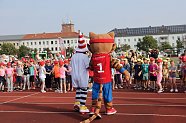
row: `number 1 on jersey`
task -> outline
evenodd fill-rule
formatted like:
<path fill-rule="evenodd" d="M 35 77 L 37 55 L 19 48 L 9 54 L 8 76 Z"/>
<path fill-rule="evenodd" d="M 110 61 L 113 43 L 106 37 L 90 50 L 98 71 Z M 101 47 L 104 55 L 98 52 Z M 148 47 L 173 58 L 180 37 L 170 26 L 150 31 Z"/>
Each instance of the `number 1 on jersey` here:
<path fill-rule="evenodd" d="M 98 73 L 104 73 L 104 71 L 102 69 L 102 63 L 100 63 L 96 65 L 99 66 L 100 69 L 99 69 Z"/>

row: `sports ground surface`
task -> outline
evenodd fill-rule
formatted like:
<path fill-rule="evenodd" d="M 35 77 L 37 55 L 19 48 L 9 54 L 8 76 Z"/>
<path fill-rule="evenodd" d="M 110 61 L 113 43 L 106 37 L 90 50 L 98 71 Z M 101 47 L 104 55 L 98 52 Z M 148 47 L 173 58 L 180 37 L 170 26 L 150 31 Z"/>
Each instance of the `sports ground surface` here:
<path fill-rule="evenodd" d="M 88 118 L 88 114 L 82 115 L 78 113 L 73 111 L 73 107 L 75 92 L 71 92 L 64 94 L 52 92 L 42 93 L 35 91 L 31 91 L 29 92 L 15 92 L 11 93 L 3 92 L 0 93 L 0 123 L 77 123 Z M 93 121 L 93 123 L 154 123 L 186 123 L 186 94 L 182 92 L 178 93 L 164 93 L 158 94 L 154 92 L 150 93 L 151 92 L 140 92 L 128 91 L 121 89 L 123 90 L 118 90 L 113 92 L 114 102 L 115 107 L 118 111 L 117 114 L 109 116 L 104 115 L 104 106 L 102 106 L 102 119 Z M 90 107 L 91 101 L 91 91 L 89 93 L 87 101 L 88 107 Z"/>

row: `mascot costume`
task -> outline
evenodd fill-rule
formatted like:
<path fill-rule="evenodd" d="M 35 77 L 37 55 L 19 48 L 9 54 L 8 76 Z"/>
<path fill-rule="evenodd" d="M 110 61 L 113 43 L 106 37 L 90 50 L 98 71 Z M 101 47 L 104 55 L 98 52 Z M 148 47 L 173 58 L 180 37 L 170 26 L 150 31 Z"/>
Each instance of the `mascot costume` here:
<path fill-rule="evenodd" d="M 76 88 L 76 100 L 74 106 L 74 110 L 79 111 L 81 113 L 88 113 L 89 111 L 87 107 L 85 106 L 87 97 L 88 89 L 88 83 L 89 75 L 88 77 L 89 60 L 90 62 L 88 55 L 86 54 L 88 51 L 87 45 L 85 41 L 82 33 L 79 34 L 78 46 L 75 50 L 75 54 L 72 56 L 71 60 L 71 64 L 72 72 L 71 70 L 72 81 L 73 87 Z"/>
<path fill-rule="evenodd" d="M 90 70 L 91 68 L 94 72 L 94 81 L 92 89 L 92 105 L 90 111 L 90 118 L 86 120 L 81 122 L 82 123 L 88 123 L 92 121 L 97 118 L 101 118 L 100 112 L 102 100 L 103 97 L 103 99 L 106 111 L 106 114 L 109 115 L 115 114 L 117 112 L 112 103 L 112 89 L 111 72 L 111 68 L 115 68 L 116 70 L 120 71 L 120 73 L 124 74 L 126 79 L 129 80 L 130 76 L 126 69 L 123 68 L 118 59 L 112 58 L 111 53 L 116 49 L 116 45 L 114 42 L 114 34 L 115 33 L 111 32 L 107 34 L 96 34 L 92 32 L 89 33 L 90 40 L 90 44 L 89 49 L 92 54 L 92 57 L 90 63 Z"/>

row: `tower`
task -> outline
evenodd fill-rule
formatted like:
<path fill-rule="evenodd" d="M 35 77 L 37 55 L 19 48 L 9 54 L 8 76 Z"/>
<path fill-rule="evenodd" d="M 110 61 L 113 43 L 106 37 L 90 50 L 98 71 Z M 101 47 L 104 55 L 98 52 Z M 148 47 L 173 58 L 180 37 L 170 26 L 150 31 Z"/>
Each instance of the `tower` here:
<path fill-rule="evenodd" d="M 64 23 L 62 24 L 62 28 L 61 32 L 75 32 L 74 28 L 74 24 L 70 21 L 69 23 Z"/>

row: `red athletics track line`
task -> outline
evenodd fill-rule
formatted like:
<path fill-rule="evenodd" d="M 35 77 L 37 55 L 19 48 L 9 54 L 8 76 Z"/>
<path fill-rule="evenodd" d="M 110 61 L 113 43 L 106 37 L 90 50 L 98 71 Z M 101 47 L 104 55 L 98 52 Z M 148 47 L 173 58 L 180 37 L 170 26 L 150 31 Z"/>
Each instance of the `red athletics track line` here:
<path fill-rule="evenodd" d="M 146 114 L 134 113 L 116 113 L 115 115 L 130 116 L 149 116 L 164 117 L 179 117 L 186 118 L 186 115 L 173 115 L 159 114 L 154 114 L 150 113 L 152 114 L 148 113 L 150 114 L 144 113 Z M 77 112 L 50 112 L 36 111 L 0 111 L 0 113 L 24 113 L 39 114 L 77 114 Z M 106 113 L 101 113 L 102 115 Z"/>
<path fill-rule="evenodd" d="M 128 103 L 123 104 L 119 103 L 121 104 L 115 103 L 114 104 L 115 107 L 116 105 L 119 106 L 145 106 L 160 107 L 186 107 L 186 105 L 181 105 L 173 104 L 175 105 L 165 104 L 138 104 L 134 103 L 126 104 Z M 10 102 L 6 104 L 27 104 L 42 105 L 72 105 L 75 103 L 55 103 L 45 102 L 47 103 L 43 102 L 45 103 L 30 102 Z M 89 106 L 92 104 L 88 103 L 85 105 Z M 104 105 L 103 103 L 102 105 Z"/>

